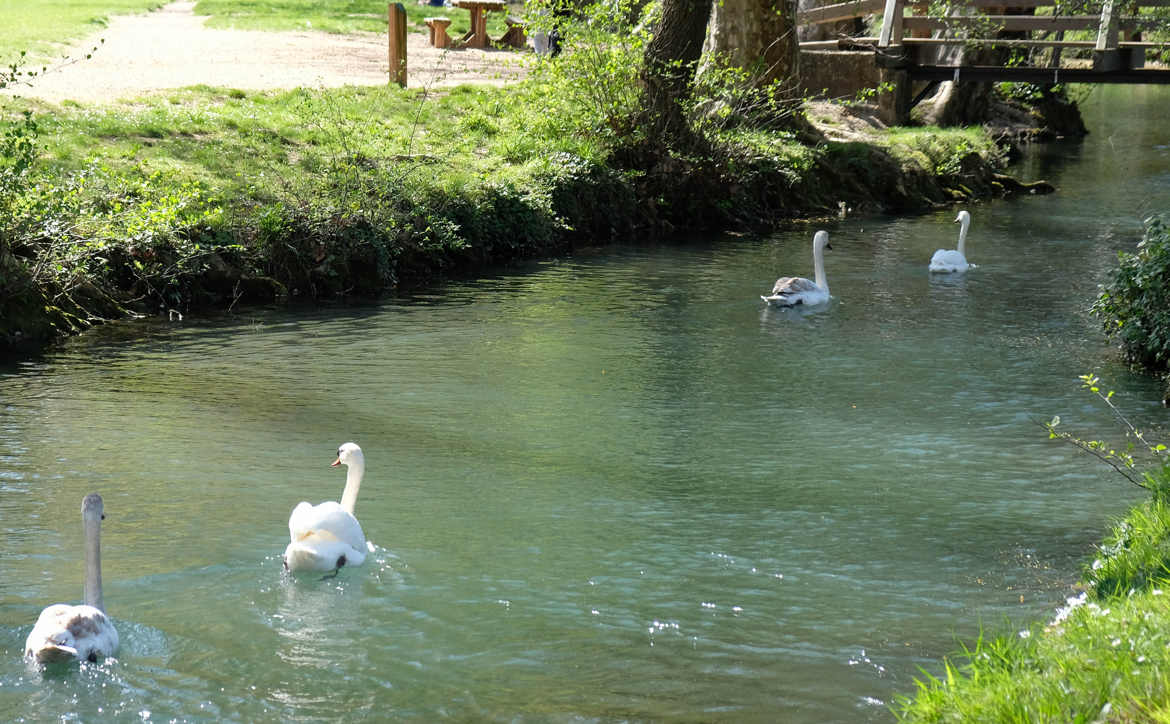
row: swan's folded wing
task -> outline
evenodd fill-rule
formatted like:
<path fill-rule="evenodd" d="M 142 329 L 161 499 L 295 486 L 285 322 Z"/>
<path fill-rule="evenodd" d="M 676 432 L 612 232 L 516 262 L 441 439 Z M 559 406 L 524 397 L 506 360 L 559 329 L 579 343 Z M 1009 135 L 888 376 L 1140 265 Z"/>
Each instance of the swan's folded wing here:
<path fill-rule="evenodd" d="M 294 510 L 289 522 L 290 540 L 294 542 L 313 536 L 335 539 L 345 543 L 355 550 L 366 551 L 365 537 L 359 522 L 336 502 L 328 501 L 315 506 L 302 502 Z"/>
<path fill-rule="evenodd" d="M 951 250 L 939 249 L 933 254 L 930 264 L 931 269 L 941 269 L 964 268 L 969 265 L 964 256 L 956 250 Z"/>
<path fill-rule="evenodd" d="M 119 643 L 118 635 L 110 619 L 99 609 L 86 605 L 55 604 L 44 609 L 26 641 L 24 652 L 42 664 L 77 659 L 93 659 L 113 655 Z"/>
<path fill-rule="evenodd" d="M 785 277 L 777 280 L 772 291 L 772 295 L 789 295 L 816 291 L 820 288 L 814 282 L 806 278 L 796 277 Z"/>

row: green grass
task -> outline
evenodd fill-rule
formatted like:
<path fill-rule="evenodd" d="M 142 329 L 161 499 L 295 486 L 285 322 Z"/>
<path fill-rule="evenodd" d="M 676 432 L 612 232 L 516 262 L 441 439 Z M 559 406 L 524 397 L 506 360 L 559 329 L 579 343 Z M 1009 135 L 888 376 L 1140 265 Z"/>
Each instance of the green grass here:
<path fill-rule="evenodd" d="M 908 722 L 1037 722 L 1170 722 L 1170 584 L 1143 592 L 1099 603 L 1091 602 L 1075 607 L 1066 619 L 1046 630 L 1038 626 L 1015 635 L 978 643 L 954 661 L 947 661 L 942 677 L 920 680 L 916 698 L 903 703 L 902 720 Z"/>
<path fill-rule="evenodd" d="M 0 0 L 0 61 L 13 62 L 23 50 L 37 63 L 56 60 L 65 46 L 102 30 L 112 15 L 139 13 L 155 9 L 165 4 L 164 0 Z M 207 20 L 207 27 L 265 31 L 314 30 L 333 33 L 366 32 L 386 33 L 387 3 L 380 0 L 201 0 L 195 7 L 195 14 L 212 16 Z M 403 3 L 411 32 L 426 32 L 425 17 L 445 16 L 454 20 L 448 31 L 455 38 L 469 29 L 469 12 L 458 8 L 419 5 L 412 0 Z M 488 13 L 488 33 L 496 38 L 505 31 L 504 13 Z M 522 3 L 515 3 L 509 14 L 520 14 L 523 9 Z"/>
<path fill-rule="evenodd" d="M 934 174 L 954 174 L 959 172 L 963 158 L 972 152 L 987 157 L 994 157 L 1002 153 L 990 136 L 978 127 L 958 128 L 929 127 L 893 127 L 876 142 L 904 164 L 917 166 L 924 171 Z"/>
<path fill-rule="evenodd" d="M 60 172 L 80 169 L 93 160 L 122 173 L 147 174 L 162 170 L 168 177 L 198 181 L 220 190 L 225 198 L 268 201 L 290 186 L 306 182 L 339 159 L 361 157 L 364 163 L 401 166 L 404 174 L 428 166 L 424 177 L 447 186 L 473 179 L 515 180 L 540 170 L 550 155 L 564 151 L 591 159 L 601 151 L 568 129 L 565 115 L 548 112 L 547 103 L 530 83 L 505 88 L 462 86 L 440 95 L 391 87 L 354 87 L 334 90 L 249 93 L 204 87 L 175 91 L 161 97 L 110 109 L 39 107 L 38 115 L 46 160 Z"/>
<path fill-rule="evenodd" d="M 154 9 L 164 4 L 161 0 L 0 0 L 0 17 L 4 18 L 0 26 L 0 59 L 10 62 L 23 50 L 39 60 L 52 60 L 63 44 L 67 44 L 99 31 L 106 26 L 110 15 L 136 13 Z"/>
<path fill-rule="evenodd" d="M 1156 581 L 1170 579 L 1170 502 L 1160 496 L 1143 505 L 1136 507 L 1122 520 L 1115 525 L 1100 547 L 1097 555 L 1085 571 L 1085 582 L 1099 598 L 1127 595 L 1130 590 L 1147 590 Z M 1150 484 L 1164 492 L 1170 484 L 1170 467 L 1164 467 L 1149 475 Z"/>

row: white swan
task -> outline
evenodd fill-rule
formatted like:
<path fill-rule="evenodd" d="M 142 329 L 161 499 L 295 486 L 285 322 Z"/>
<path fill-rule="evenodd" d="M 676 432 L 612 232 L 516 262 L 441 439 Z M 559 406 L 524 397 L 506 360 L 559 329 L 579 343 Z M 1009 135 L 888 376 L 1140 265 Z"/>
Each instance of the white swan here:
<path fill-rule="evenodd" d="M 354 516 L 354 507 L 364 472 L 364 457 L 359 445 L 348 441 L 339 448 L 337 458 L 330 466 L 347 465 L 347 479 L 340 503 L 327 501 L 315 506 L 303 501 L 294 508 L 289 520 L 290 542 L 284 554 L 284 566 L 291 571 L 332 571 L 334 575 L 345 565 L 355 566 L 363 563 L 369 549 L 360 524 Z"/>
<path fill-rule="evenodd" d="M 965 240 L 972 218 L 967 210 L 961 210 L 954 221 L 961 224 L 960 229 L 957 250 L 949 250 L 939 249 L 933 255 L 929 265 L 929 271 L 943 273 L 964 272 L 973 267 L 967 260 L 965 256 Z"/>
<path fill-rule="evenodd" d="M 83 499 L 82 510 L 85 551 L 85 570 L 84 601 L 83 605 L 54 604 L 43 610 L 25 643 L 25 656 L 43 664 L 78 660 L 97 661 L 99 657 L 110 657 L 118 647 L 119 637 L 112 623 L 104 611 L 102 592 L 100 552 L 100 524 L 104 517 L 102 496 L 92 492 Z"/>
<path fill-rule="evenodd" d="M 831 248 L 827 232 L 823 230 L 815 232 L 813 243 L 813 253 L 815 282 L 801 277 L 782 277 L 775 282 L 771 295 L 760 297 L 765 301 L 778 306 L 814 305 L 829 301 L 830 294 L 824 270 L 823 251 Z"/>

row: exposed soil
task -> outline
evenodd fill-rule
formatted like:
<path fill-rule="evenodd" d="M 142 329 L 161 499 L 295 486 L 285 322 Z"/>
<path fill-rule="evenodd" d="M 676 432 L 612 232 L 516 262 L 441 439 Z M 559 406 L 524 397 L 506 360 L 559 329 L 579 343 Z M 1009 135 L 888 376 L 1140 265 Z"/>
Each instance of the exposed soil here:
<path fill-rule="evenodd" d="M 9 92 L 56 102 L 71 100 L 86 103 L 100 103 L 153 92 L 200 84 L 249 90 L 387 84 L 389 63 L 386 35 L 374 33 L 332 34 L 320 32 L 268 32 L 212 29 L 204 27 L 206 17 L 193 15 L 194 0 L 179 0 L 149 14 L 112 17 L 107 28 L 63 52 L 68 59 L 52 66 L 30 85 L 13 88 Z M 498 84 L 521 78 L 535 58 L 531 52 L 486 49 L 442 50 L 430 47 L 426 33 L 408 33 L 408 87 L 444 87 L 468 82 Z M 84 56 L 97 45 L 98 49 L 88 60 Z M 449 9 L 447 16 L 464 10 Z"/>

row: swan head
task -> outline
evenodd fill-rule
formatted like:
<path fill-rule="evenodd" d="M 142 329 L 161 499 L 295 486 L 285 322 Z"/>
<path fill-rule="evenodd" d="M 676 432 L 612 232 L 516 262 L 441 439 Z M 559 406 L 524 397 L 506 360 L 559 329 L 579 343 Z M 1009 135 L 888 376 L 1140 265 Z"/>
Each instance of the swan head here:
<path fill-rule="evenodd" d="M 968 211 L 962 209 L 958 214 L 953 223 L 959 223 L 963 226 L 969 225 L 971 217 Z"/>
<path fill-rule="evenodd" d="M 819 230 L 814 234 L 814 250 L 826 249 L 831 250 L 832 248 L 829 242 L 829 237 L 827 231 Z"/>
<path fill-rule="evenodd" d="M 359 466 L 364 467 L 364 456 L 359 446 L 355 443 L 351 442 L 347 442 L 340 446 L 338 450 L 338 455 L 335 461 L 330 466 L 335 467 L 340 465 L 353 466 Z"/>
<path fill-rule="evenodd" d="M 100 495 L 96 493 L 90 493 L 83 499 L 82 510 L 82 518 L 85 523 L 97 523 L 104 519 L 104 508 L 103 501 Z"/>

